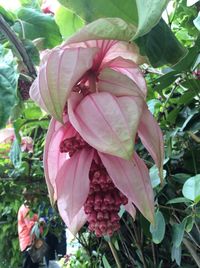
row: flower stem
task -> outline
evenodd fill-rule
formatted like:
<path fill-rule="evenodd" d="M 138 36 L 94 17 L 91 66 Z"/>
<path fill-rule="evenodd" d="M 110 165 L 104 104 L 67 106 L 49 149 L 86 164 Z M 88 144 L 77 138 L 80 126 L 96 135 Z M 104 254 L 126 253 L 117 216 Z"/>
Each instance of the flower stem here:
<path fill-rule="evenodd" d="M 28 70 L 30 75 L 34 80 L 36 76 L 37 76 L 35 68 L 23 44 L 20 39 L 19 39 L 15 33 L 4 19 L 2 15 L 0 15 L 0 28 L 3 33 L 6 37 L 14 46 L 19 53 L 22 59 Z"/>
<path fill-rule="evenodd" d="M 119 258 L 117 254 L 117 252 L 111 242 L 112 241 L 108 241 L 108 244 L 110 248 L 114 258 L 117 265 L 117 268 L 122 268 L 121 264 L 119 260 Z"/>

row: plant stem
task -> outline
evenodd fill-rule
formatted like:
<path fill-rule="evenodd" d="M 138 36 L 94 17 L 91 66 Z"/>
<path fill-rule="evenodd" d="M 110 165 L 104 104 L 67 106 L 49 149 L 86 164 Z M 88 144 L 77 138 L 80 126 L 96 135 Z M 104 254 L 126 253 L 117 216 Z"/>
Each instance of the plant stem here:
<path fill-rule="evenodd" d="M 19 39 L 15 33 L 4 19 L 2 15 L 0 15 L 0 28 L 3 33 L 6 37 L 14 46 L 19 53 L 22 59 L 28 70 L 30 75 L 34 80 L 36 76 L 37 76 L 35 68 L 23 44 L 20 39 Z"/>
<path fill-rule="evenodd" d="M 183 243 L 193 258 L 196 263 L 198 267 L 199 268 L 200 268 L 200 259 L 196 252 L 195 251 L 195 250 L 192 245 L 188 240 L 184 238 L 183 241 Z"/>
<path fill-rule="evenodd" d="M 121 264 L 120 263 L 119 258 L 115 249 L 110 240 L 108 243 L 114 258 L 118 268 L 122 268 Z"/>

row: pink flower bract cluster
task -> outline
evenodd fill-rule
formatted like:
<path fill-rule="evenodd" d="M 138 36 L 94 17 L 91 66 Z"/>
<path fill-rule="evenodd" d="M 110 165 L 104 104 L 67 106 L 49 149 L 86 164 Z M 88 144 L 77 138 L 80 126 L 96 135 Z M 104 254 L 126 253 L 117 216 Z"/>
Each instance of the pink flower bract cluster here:
<path fill-rule="evenodd" d="M 154 216 L 154 208 L 153 193 L 147 167 L 143 161 L 134 150 L 135 136 L 139 136 L 143 144 L 148 150 L 162 174 L 163 148 L 162 134 L 158 125 L 149 111 L 145 102 L 146 94 L 146 84 L 142 74 L 137 64 L 140 59 L 136 46 L 128 43 L 114 40 L 89 40 L 84 42 L 74 43 L 67 42 L 60 46 L 46 52 L 41 63 L 38 75 L 31 88 L 30 95 L 44 110 L 51 114 L 52 118 L 47 135 L 44 156 L 45 177 L 52 202 L 57 201 L 59 211 L 68 228 L 75 233 L 88 221 L 90 230 L 95 232 L 97 236 L 110 235 L 119 228 L 120 219 L 118 213 L 122 205 L 134 218 L 136 206 L 149 221 L 153 222 Z"/>

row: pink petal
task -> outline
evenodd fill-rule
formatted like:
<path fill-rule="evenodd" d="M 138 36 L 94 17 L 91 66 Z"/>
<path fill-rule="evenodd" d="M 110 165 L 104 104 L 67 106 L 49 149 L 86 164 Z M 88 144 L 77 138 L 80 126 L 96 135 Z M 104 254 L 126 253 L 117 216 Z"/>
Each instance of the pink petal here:
<path fill-rule="evenodd" d="M 142 71 L 141 71 L 136 63 L 130 60 L 125 59 L 121 57 L 118 57 L 106 63 L 103 66 L 103 68 L 108 68 L 108 67 L 129 77 L 137 86 L 142 92 L 144 97 L 146 97 L 147 91 L 146 82 L 142 73 Z"/>
<path fill-rule="evenodd" d="M 155 163 L 159 169 L 159 174 L 162 182 L 163 176 L 163 167 L 164 151 L 163 136 L 160 128 L 158 124 L 148 109 L 149 108 L 145 105 L 144 109 L 139 126 L 138 130 L 138 134 L 143 144 L 149 152 L 155 162 Z"/>
<path fill-rule="evenodd" d="M 44 166 L 45 177 L 50 197 L 51 203 L 53 203 L 56 198 L 56 192 L 55 181 L 58 171 L 66 159 L 66 154 L 64 153 L 60 153 L 60 143 L 63 139 L 74 135 L 75 130 L 73 128 L 68 122 L 64 126 L 58 122 L 54 119 L 52 119 L 50 123 L 46 138 L 46 142 L 44 150 L 44 154 L 43 158 Z"/>
<path fill-rule="evenodd" d="M 126 96 L 128 95 L 138 97 L 145 98 L 145 95 L 135 82 L 132 80 L 126 75 L 121 72 L 121 74 L 119 71 L 108 68 L 104 68 L 106 69 L 103 69 L 98 77 L 99 81 L 97 85 L 99 91 L 104 91 L 109 92 L 114 95 L 117 96 Z"/>
<path fill-rule="evenodd" d="M 77 233 L 86 222 L 87 220 L 87 215 L 85 213 L 83 208 L 80 209 L 80 210 L 75 216 L 70 223 L 69 219 L 66 210 L 65 211 L 62 207 L 58 207 L 59 211 L 60 214 L 63 220 L 70 231 L 73 235 L 76 235 Z"/>
<path fill-rule="evenodd" d="M 134 220 L 135 220 L 136 212 L 136 210 L 133 204 L 131 204 L 133 203 L 129 201 L 127 205 L 124 205 L 125 210 L 131 215 Z"/>
<path fill-rule="evenodd" d="M 146 166 L 136 153 L 134 153 L 134 159 L 128 161 L 120 158 L 100 153 L 98 153 L 108 173 L 112 179 L 117 188 L 125 195 L 126 195 L 129 200 L 129 202 L 133 202 L 134 204 L 149 221 L 152 222 L 154 221 L 154 202 L 153 191 L 152 189 L 148 170 Z"/>
<path fill-rule="evenodd" d="M 0 143 L 8 142 L 13 140 L 15 136 L 14 128 L 3 128 L 5 129 L 1 129 L 0 132 Z"/>
<path fill-rule="evenodd" d="M 95 55 L 98 50 L 97 48 L 70 48 L 62 49 L 57 47 L 50 52 L 45 55 L 45 60 L 43 60 L 39 71 L 38 76 L 34 82 L 30 90 L 30 94 L 31 98 L 39 104 L 43 109 L 51 114 L 55 118 L 62 123 L 62 116 L 65 105 L 69 95 L 73 87 L 92 66 L 93 64 L 93 59 Z"/>
<path fill-rule="evenodd" d="M 80 101 L 79 94 L 74 93 L 70 98 L 69 101 L 68 109 L 70 121 L 76 130 L 78 131 L 85 141 L 93 147 L 101 152 L 107 153 L 127 159 L 131 158 L 133 154 L 134 142 L 134 138 L 136 134 L 138 125 L 142 111 L 143 101 L 139 98 L 135 98 L 126 96 L 117 98 L 106 92 L 97 93 L 89 94 Z"/>
<path fill-rule="evenodd" d="M 64 163 L 62 167 L 59 171 L 56 178 L 57 196 L 57 203 L 60 211 L 66 211 L 70 223 L 75 216 L 83 206 L 87 198 L 89 191 L 89 172 L 94 153 L 94 150 L 88 150 L 84 149 L 79 152 L 77 152 L 69 159 Z"/>

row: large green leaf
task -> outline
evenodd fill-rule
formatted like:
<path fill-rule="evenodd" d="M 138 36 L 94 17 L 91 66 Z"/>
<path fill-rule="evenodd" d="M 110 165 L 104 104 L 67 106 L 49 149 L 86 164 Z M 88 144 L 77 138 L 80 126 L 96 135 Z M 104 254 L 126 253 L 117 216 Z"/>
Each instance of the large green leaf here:
<path fill-rule="evenodd" d="M 45 14 L 31 8 L 22 8 L 18 11 L 17 15 L 18 17 L 21 21 L 21 23 L 17 22 L 15 23 L 13 27 L 16 32 L 18 32 L 23 38 L 22 24 L 23 26 L 24 33 L 26 38 L 32 40 L 39 38 L 44 38 L 44 47 L 47 48 L 51 48 L 61 43 L 62 39 L 59 29 L 53 17 L 50 15 Z"/>
<path fill-rule="evenodd" d="M 15 104 L 17 99 L 16 88 L 17 90 L 17 83 L 18 75 L 16 69 L 16 63 L 14 62 L 12 52 L 9 50 L 7 50 L 2 47 L 0 47 L 0 128 L 4 127 L 10 115 L 11 111 Z"/>
<path fill-rule="evenodd" d="M 111 17 L 115 17 L 120 18 L 124 20 L 129 23 L 139 26 L 135 37 L 134 33 L 132 37 L 134 39 L 145 34 L 151 30 L 159 21 L 163 11 L 170 0 L 127 0 L 122 3 L 121 1 L 117 0 L 94 0 L 96 1 L 90 0 L 59 0 L 60 3 L 66 7 L 72 9 L 76 13 L 82 17 L 86 22 L 91 22 L 95 20 L 100 18 Z"/>
<path fill-rule="evenodd" d="M 188 179 L 184 184 L 182 192 L 183 192 L 184 197 L 185 197 L 191 200 L 196 202 L 200 201 L 200 174 L 197 175 Z"/>
<path fill-rule="evenodd" d="M 122 2 L 118 0 L 64 0 L 59 0 L 60 3 L 66 7 L 71 9 L 77 14 L 83 18 L 86 22 L 91 22 L 95 20 L 100 18 L 111 17 L 117 17 L 122 19 L 130 23 L 132 23 L 136 25 L 138 20 L 137 11 L 136 1 L 134 0 L 127 0 Z"/>
<path fill-rule="evenodd" d="M 138 22 L 138 27 L 135 37 L 134 35 L 134 39 L 147 33 L 158 23 L 161 17 L 162 13 L 166 7 L 167 3 L 168 5 L 169 0 L 153 0 L 155 1 L 149 0 L 136 0 L 138 12 L 138 17 L 139 21 Z"/>
<path fill-rule="evenodd" d="M 55 16 L 55 20 L 57 24 L 64 39 L 70 36 L 80 28 L 84 25 L 84 23 L 82 19 L 74 13 L 68 9 L 62 6 L 60 6 L 60 8 L 56 11 Z"/>
<path fill-rule="evenodd" d="M 154 67 L 158 67 L 163 65 L 166 64 L 176 64 L 187 52 L 179 42 L 168 26 L 162 18 L 159 23 L 147 34 L 137 39 L 136 42 L 139 46 L 140 48 L 141 54 L 145 55 L 149 58 L 150 62 Z"/>
<path fill-rule="evenodd" d="M 165 220 L 162 213 L 159 211 L 157 211 L 155 215 L 155 222 L 154 226 L 152 223 L 150 226 L 150 231 L 152 235 L 152 239 L 155 244 L 159 244 L 163 240 L 165 232 L 165 226 L 166 228 Z"/>

